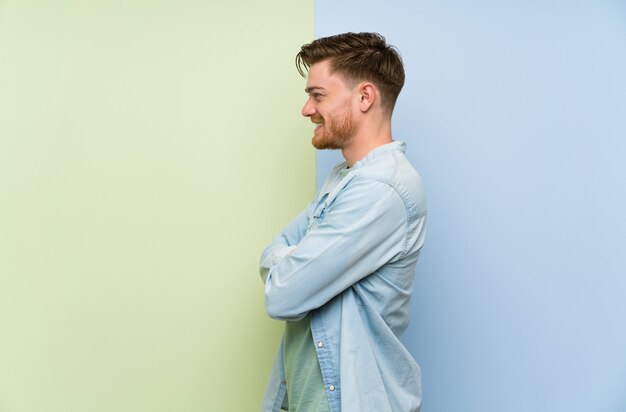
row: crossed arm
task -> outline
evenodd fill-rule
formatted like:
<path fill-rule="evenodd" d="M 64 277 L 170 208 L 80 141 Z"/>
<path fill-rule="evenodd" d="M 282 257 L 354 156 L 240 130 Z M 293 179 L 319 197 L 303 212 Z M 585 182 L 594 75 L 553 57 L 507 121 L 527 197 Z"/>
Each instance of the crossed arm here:
<path fill-rule="evenodd" d="M 384 182 L 361 179 L 354 179 L 327 208 L 324 218 L 307 231 L 309 224 L 306 211 L 297 216 L 271 243 L 263 252 L 260 264 L 260 272 L 265 285 L 265 298 L 266 310 L 270 317 L 283 320 L 296 320 L 305 316 L 309 311 L 319 308 L 334 297 L 375 271 L 386 263 L 406 253 L 407 216 L 404 203 L 394 188 Z"/>

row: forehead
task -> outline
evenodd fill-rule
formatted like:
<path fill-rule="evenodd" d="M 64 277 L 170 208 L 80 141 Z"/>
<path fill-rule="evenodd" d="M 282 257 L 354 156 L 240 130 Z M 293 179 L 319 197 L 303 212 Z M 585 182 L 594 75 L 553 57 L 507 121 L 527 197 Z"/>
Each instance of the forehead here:
<path fill-rule="evenodd" d="M 307 89 L 324 88 L 324 89 L 347 88 L 346 84 L 341 75 L 335 73 L 331 73 L 330 68 L 330 64 L 328 60 L 326 60 L 313 64 L 309 69 L 307 79 Z"/>

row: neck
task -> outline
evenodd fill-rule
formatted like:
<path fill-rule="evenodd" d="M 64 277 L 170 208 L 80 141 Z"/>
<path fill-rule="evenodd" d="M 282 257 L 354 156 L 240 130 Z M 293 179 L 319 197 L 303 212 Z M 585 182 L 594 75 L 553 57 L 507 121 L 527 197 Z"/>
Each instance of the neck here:
<path fill-rule="evenodd" d="M 391 143 L 392 139 L 390 121 L 380 123 L 377 127 L 373 125 L 363 125 L 355 134 L 348 145 L 342 149 L 342 154 L 349 166 L 350 167 L 363 158 L 371 151 L 380 146 Z"/>

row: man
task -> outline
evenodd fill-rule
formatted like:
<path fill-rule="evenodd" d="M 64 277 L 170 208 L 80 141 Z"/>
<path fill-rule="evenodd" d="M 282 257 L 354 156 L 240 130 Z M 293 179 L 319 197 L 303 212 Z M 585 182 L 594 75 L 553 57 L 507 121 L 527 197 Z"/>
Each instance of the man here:
<path fill-rule="evenodd" d="M 419 411 L 421 402 L 420 369 L 398 338 L 408 325 L 415 266 L 424 240 L 426 212 L 421 179 L 404 156 L 405 143 L 391 139 L 391 116 L 398 95 L 404 83 L 404 71 L 401 59 L 395 49 L 376 33 L 347 33 L 316 40 L 303 46 L 295 61 L 302 76 L 308 70 L 306 90 L 308 98 L 301 112 L 316 125 L 312 142 L 317 149 L 340 149 L 346 161 L 334 167 L 314 201 L 274 239 L 261 255 L 260 270 L 265 286 L 266 311 L 272 318 L 286 321 L 284 334 L 264 400 L 263 411 L 339 411 L 408 412 Z"/>

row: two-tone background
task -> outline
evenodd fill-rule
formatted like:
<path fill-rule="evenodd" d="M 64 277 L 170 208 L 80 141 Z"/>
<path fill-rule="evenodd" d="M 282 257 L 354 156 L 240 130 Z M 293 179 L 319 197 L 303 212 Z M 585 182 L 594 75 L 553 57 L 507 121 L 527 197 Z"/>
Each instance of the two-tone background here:
<path fill-rule="evenodd" d="M 316 153 L 309 144 L 313 126 L 300 116 L 304 84 L 294 68 L 294 53 L 313 38 L 346 31 L 379 31 L 401 50 L 408 80 L 395 112 L 394 136 L 407 142 L 409 156 L 426 181 L 430 215 L 428 239 L 418 269 L 412 323 L 403 340 L 423 369 L 424 412 L 621 412 L 626 410 L 626 193 L 626 5 L 620 1 L 360 1 L 58 1 L 50 2 L 0 0 L 0 412 L 189 412 L 257 410 L 283 326 L 265 316 L 257 262 L 264 244 L 305 205 L 338 154 Z"/>

